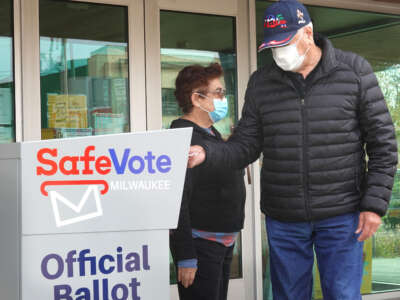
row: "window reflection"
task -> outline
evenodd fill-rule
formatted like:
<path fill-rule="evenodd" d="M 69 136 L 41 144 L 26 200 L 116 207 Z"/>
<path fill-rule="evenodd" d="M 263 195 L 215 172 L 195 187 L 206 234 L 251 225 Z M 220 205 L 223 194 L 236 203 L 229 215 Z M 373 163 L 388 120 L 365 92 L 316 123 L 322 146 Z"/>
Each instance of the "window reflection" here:
<path fill-rule="evenodd" d="M 42 116 L 42 138 L 47 139 L 129 132 L 128 48 L 127 37 L 127 11 L 125 7 L 94 4 L 70 3 L 66 1 L 58 1 L 40 0 L 40 53 Z"/>
<path fill-rule="evenodd" d="M 203 15 L 197 14 L 162 11 L 160 16 L 161 28 L 162 100 L 163 118 L 163 128 L 169 128 L 171 121 L 179 117 L 181 113 L 174 97 L 175 81 L 178 72 L 187 65 L 198 64 L 206 66 L 215 61 L 223 66 L 224 74 L 222 81 L 227 90 L 227 97 L 229 105 L 229 116 L 214 125 L 224 137 L 228 137 L 231 131 L 231 127 L 235 124 L 237 113 L 237 79 L 236 50 L 234 18 L 228 17 Z M 186 24 L 191 24 L 189 28 Z"/>
<path fill-rule="evenodd" d="M 14 84 L 13 61 L 13 19 L 12 17 L 13 13 L 12 6 L 13 2 L 10 0 L 0 1 L 0 143 L 9 143 L 15 141 L 14 94 Z"/>

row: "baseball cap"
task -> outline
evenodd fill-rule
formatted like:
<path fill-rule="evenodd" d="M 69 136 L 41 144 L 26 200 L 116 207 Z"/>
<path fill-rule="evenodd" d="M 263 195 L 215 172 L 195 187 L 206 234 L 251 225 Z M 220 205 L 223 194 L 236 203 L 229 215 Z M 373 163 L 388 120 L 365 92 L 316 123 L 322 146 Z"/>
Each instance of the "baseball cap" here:
<path fill-rule="evenodd" d="M 264 38 L 263 42 L 258 49 L 259 52 L 268 48 L 284 46 L 288 44 L 294 37 L 299 29 L 305 26 L 311 22 L 311 19 L 307 10 L 302 4 L 295 0 L 281 0 L 273 4 L 266 8 L 264 15 Z"/>

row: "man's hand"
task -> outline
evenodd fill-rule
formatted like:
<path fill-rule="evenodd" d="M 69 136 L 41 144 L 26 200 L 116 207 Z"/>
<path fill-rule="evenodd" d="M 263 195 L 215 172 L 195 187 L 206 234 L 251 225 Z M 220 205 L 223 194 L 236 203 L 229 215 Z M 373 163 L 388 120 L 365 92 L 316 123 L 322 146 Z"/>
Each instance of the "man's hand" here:
<path fill-rule="evenodd" d="M 198 268 L 188 268 L 178 267 L 178 282 L 182 282 L 180 283 L 186 288 L 193 284 L 193 283 L 197 269 Z"/>
<path fill-rule="evenodd" d="M 355 233 L 357 234 L 361 232 L 361 234 L 358 238 L 358 241 L 362 242 L 374 235 L 377 230 L 381 224 L 382 222 L 381 217 L 375 213 L 373 212 L 361 212 L 359 218 L 359 222 L 358 227 Z"/>
<path fill-rule="evenodd" d="M 196 145 L 190 147 L 188 163 L 188 168 L 192 168 L 204 162 L 206 157 L 206 153 L 203 147 Z"/>

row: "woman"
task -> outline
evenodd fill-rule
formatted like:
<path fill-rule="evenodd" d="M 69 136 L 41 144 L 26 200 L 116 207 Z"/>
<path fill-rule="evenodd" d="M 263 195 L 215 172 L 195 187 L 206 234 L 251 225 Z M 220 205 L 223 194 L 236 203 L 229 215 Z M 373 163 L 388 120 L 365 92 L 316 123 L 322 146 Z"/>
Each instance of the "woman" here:
<path fill-rule="evenodd" d="M 239 231 L 243 228 L 244 216 L 245 190 L 243 175 L 244 170 L 220 169 L 211 169 L 200 166 L 193 169 L 188 169 L 185 183 L 178 228 L 171 233 L 171 250 L 177 270 L 179 295 L 181 300 L 226 300 L 230 273 L 230 267 L 234 245 Z M 223 73 L 221 66 L 215 63 L 207 67 L 196 65 L 186 67 L 177 75 L 175 96 L 184 115 L 171 123 L 171 128 L 193 127 L 192 145 L 203 145 L 203 141 L 223 142 L 221 135 L 212 125 L 226 116 L 228 107 L 224 89 L 220 79 Z"/>

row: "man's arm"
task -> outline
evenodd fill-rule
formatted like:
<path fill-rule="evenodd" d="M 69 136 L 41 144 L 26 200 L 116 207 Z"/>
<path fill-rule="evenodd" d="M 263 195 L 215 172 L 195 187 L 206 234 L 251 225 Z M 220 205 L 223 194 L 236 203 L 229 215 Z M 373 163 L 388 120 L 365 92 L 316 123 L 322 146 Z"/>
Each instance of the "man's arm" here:
<path fill-rule="evenodd" d="M 397 165 L 397 143 L 393 123 L 390 115 L 383 95 L 376 78 L 370 65 L 366 60 L 363 60 L 361 68 L 361 83 L 360 124 L 368 156 L 368 169 L 366 181 L 366 189 L 361 204 L 361 211 L 371 211 L 376 213 L 381 216 L 385 215 L 389 203 Z"/>
<path fill-rule="evenodd" d="M 255 80 L 253 75 L 249 82 L 246 93 L 244 106 L 242 112 L 242 116 L 231 136 L 227 142 L 206 142 L 201 146 L 193 146 L 190 151 L 192 154 L 189 158 L 189 167 L 193 167 L 204 162 L 206 168 L 222 168 L 241 169 L 253 162 L 258 158 L 262 150 L 263 137 L 262 134 L 262 124 L 259 110 L 256 105 L 253 94 Z"/>
<path fill-rule="evenodd" d="M 366 181 L 366 187 L 361 201 L 360 210 L 361 212 L 359 225 L 356 232 L 362 232 L 359 238 L 361 241 L 367 239 L 375 233 L 381 222 L 381 217 L 385 215 L 390 201 L 394 177 L 397 167 L 397 143 L 393 123 L 390 115 L 383 95 L 376 78 L 370 65 L 365 59 L 362 59 L 360 70 L 360 125 L 368 156 L 368 169 Z"/>

